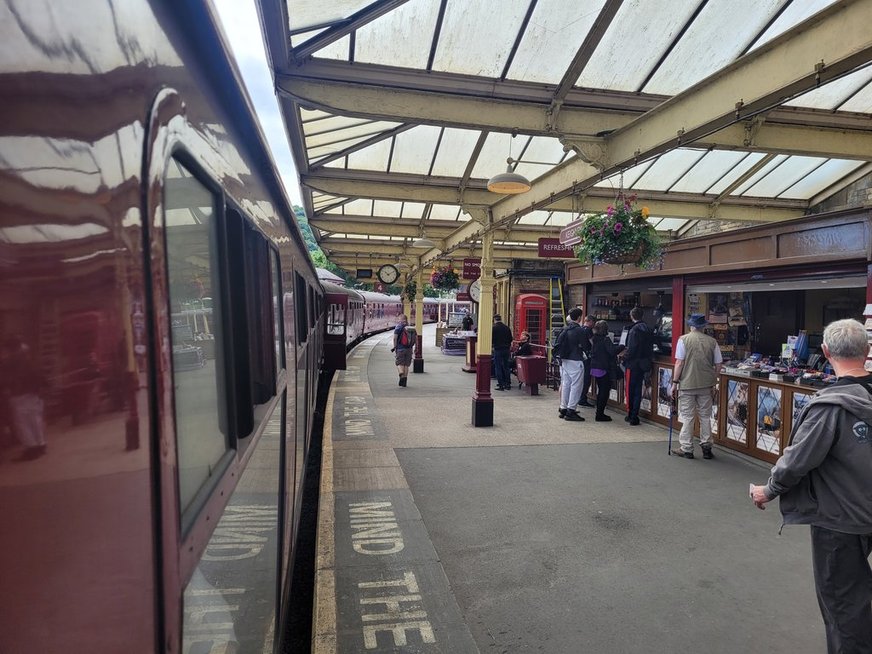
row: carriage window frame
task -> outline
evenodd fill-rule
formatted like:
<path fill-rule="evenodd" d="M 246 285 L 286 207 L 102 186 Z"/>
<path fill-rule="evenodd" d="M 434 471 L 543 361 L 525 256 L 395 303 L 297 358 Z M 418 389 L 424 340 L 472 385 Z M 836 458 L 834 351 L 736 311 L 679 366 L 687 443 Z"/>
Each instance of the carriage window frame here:
<path fill-rule="evenodd" d="M 235 458 L 236 435 L 233 428 L 233 412 L 229 394 L 232 386 L 231 362 L 228 357 L 229 343 L 229 313 L 226 309 L 227 304 L 226 253 L 223 230 L 225 211 L 223 192 L 186 151 L 177 149 L 167 161 L 163 178 L 163 241 L 167 290 L 166 301 L 170 322 L 171 372 L 173 380 L 173 418 L 176 456 L 177 500 L 182 533 L 186 534 L 194 524 L 207 499 Z M 180 177 L 190 186 L 194 184 L 208 196 L 212 204 L 212 214 L 207 226 L 210 296 L 212 301 L 213 357 L 215 390 L 214 394 L 215 430 L 209 438 L 212 455 L 198 462 L 197 468 L 205 471 L 198 481 L 188 475 L 182 461 L 186 459 L 185 446 L 195 442 L 200 446 L 204 441 L 190 441 L 193 430 L 185 426 L 180 416 L 188 416 L 180 390 L 190 381 L 197 381 L 183 377 L 184 372 L 196 372 L 194 368 L 181 369 L 182 359 L 176 360 L 176 333 L 173 323 L 173 307 L 178 298 L 179 286 L 175 281 L 172 260 L 177 235 L 170 225 L 173 219 L 168 212 L 174 210 L 171 194 L 173 190 L 169 175 L 174 164 L 180 171 Z M 179 352 L 180 356 L 190 348 L 200 349 L 198 368 L 207 368 L 209 358 L 202 347 L 181 343 Z M 205 424 L 199 420 L 194 422 L 198 428 Z M 197 342 L 192 334 L 191 343 Z M 191 252 L 186 248 L 186 256 Z M 202 385 L 196 384 L 201 391 Z"/>

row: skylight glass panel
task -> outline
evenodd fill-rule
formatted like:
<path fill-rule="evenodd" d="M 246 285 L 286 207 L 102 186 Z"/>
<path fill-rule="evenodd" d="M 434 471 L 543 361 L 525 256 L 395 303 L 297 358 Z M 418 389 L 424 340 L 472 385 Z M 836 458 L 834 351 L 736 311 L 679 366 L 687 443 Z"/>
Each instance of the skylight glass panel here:
<path fill-rule="evenodd" d="M 791 156 L 769 175 L 741 194 L 748 196 L 776 197 L 824 163 L 827 159 L 818 157 Z"/>
<path fill-rule="evenodd" d="M 431 206 L 430 215 L 427 217 L 431 220 L 446 220 L 455 221 L 460 210 L 460 207 L 453 205 L 435 204 Z"/>
<path fill-rule="evenodd" d="M 739 56 L 747 43 L 763 28 L 782 4 L 784 0 L 731 0 L 727 2 L 711 2 L 707 3 L 645 87 L 643 92 L 671 95 L 677 94 L 729 64 Z"/>
<path fill-rule="evenodd" d="M 654 162 L 647 161 L 630 168 L 623 172 L 623 184 L 624 188 L 632 187 L 636 182 Z M 595 186 L 605 188 L 611 188 L 617 191 L 619 189 L 621 181 L 621 174 L 615 174 L 595 184 Z"/>
<path fill-rule="evenodd" d="M 872 80 L 872 68 L 867 68 L 852 73 L 834 81 L 828 83 L 814 90 L 804 94 L 786 103 L 786 105 L 829 110 L 833 110 L 844 102 L 848 98 Z"/>
<path fill-rule="evenodd" d="M 680 229 L 686 225 L 688 221 L 684 219 L 669 218 L 659 219 L 650 218 L 648 222 L 656 222 L 656 230 L 661 231 L 675 231 Z"/>
<path fill-rule="evenodd" d="M 616 90 L 636 91 L 694 11 L 696 2 L 669 3 L 669 10 L 654 10 L 650 0 L 628 0 L 623 3 L 587 65 L 576 82 L 576 86 Z"/>
<path fill-rule="evenodd" d="M 533 137 L 529 144 L 523 152 L 522 163 L 518 164 L 515 171 L 533 180 L 544 174 L 559 163 L 565 154 L 563 146 L 557 138 L 541 137 Z"/>
<path fill-rule="evenodd" d="M 839 108 L 839 111 L 844 111 L 864 113 L 872 113 L 872 83 L 870 83 Z"/>
<path fill-rule="evenodd" d="M 802 0 L 792 2 L 757 41 L 752 47 L 750 51 L 754 50 L 792 28 L 816 13 L 833 3 L 836 0 Z"/>
<path fill-rule="evenodd" d="M 715 151 L 709 152 L 700 160 L 670 189 L 674 192 L 697 193 L 703 193 L 743 159 L 748 156 L 748 152 L 732 151 Z"/>
<path fill-rule="evenodd" d="M 549 212 L 543 211 L 534 211 L 520 217 L 516 222 L 523 225 L 537 225 L 544 226 L 549 218 Z"/>
<path fill-rule="evenodd" d="M 338 145 L 353 139 L 355 140 L 359 137 L 369 137 L 382 132 L 391 127 L 393 123 L 368 122 L 361 124 L 337 129 L 330 131 L 325 131 L 319 134 L 311 136 L 307 136 L 305 140 L 307 148 L 314 148 L 323 145 Z M 347 146 L 341 145 L 335 149 L 340 150 Z"/>
<path fill-rule="evenodd" d="M 471 155 L 480 135 L 480 132 L 471 130 L 446 128 L 437 152 L 432 174 L 440 176 L 462 177 Z"/>
<path fill-rule="evenodd" d="M 702 151 L 693 149 L 683 149 L 679 148 L 668 152 L 660 156 L 654 164 L 634 183 L 630 186 L 634 189 L 641 189 L 663 191 L 668 189 L 706 153 Z"/>
<path fill-rule="evenodd" d="M 762 153 L 751 153 L 750 155 L 742 159 L 733 169 L 728 172 L 721 178 L 710 188 L 704 192 L 712 194 L 718 195 L 744 175 L 762 159 L 766 156 Z"/>
<path fill-rule="evenodd" d="M 424 203 L 412 202 L 404 202 L 402 210 L 402 217 L 407 218 L 421 219 L 426 206 Z"/>
<path fill-rule="evenodd" d="M 506 172 L 506 160 L 509 156 L 510 146 L 511 144 L 511 156 L 517 159 L 529 137 L 525 136 L 519 136 L 513 139 L 511 134 L 491 132 L 488 136 L 472 171 L 472 177 L 476 178 L 487 179 L 500 172 Z"/>
<path fill-rule="evenodd" d="M 348 35 L 338 40 L 315 52 L 315 56 L 321 58 L 334 60 L 347 61 L 349 56 L 350 38 Z"/>
<path fill-rule="evenodd" d="M 782 193 L 779 197 L 790 199 L 809 199 L 822 192 L 864 164 L 863 162 L 843 160 L 830 160 L 811 172 Z"/>
<path fill-rule="evenodd" d="M 370 136 L 362 136 L 357 138 L 335 143 L 327 144 L 308 148 L 307 154 L 311 162 L 319 158 L 338 152 L 346 148 L 350 147 L 366 140 Z"/>
<path fill-rule="evenodd" d="M 508 78 L 517 80 L 558 84 L 580 46 L 583 42 L 604 4 L 603 0 L 580 2 L 576 0 L 539 0 L 529 22 L 508 72 Z"/>
<path fill-rule="evenodd" d="M 547 224 L 551 226 L 560 227 L 564 227 L 577 218 L 576 214 L 569 212 L 553 212 Z"/>
<path fill-rule="evenodd" d="M 488 2 L 448 2 L 433 64 L 433 70 L 496 78 L 500 76 L 521 25 L 529 3 L 523 0 L 507 0 L 498 5 Z"/>
<path fill-rule="evenodd" d="M 423 2 L 419 0 L 406 3 L 357 30 L 355 45 L 355 61 L 366 63 L 386 64 L 400 67 L 425 69 L 429 55 L 429 45 L 433 37 L 440 2 Z"/>
<path fill-rule="evenodd" d="M 394 217 L 401 217 L 402 202 L 375 200 L 373 204 L 373 216 Z"/>
<path fill-rule="evenodd" d="M 348 233 L 347 236 L 348 239 L 359 239 L 366 240 L 368 239 L 368 235 L 364 234 L 356 234 Z"/>
<path fill-rule="evenodd" d="M 758 171 L 732 191 L 731 195 L 741 195 L 747 190 L 768 175 L 784 162 L 788 158 L 787 155 L 777 155 Z"/>
<path fill-rule="evenodd" d="M 357 199 L 350 202 L 345 205 L 345 215 L 351 215 L 372 216 L 372 201 L 364 199 Z"/>
<path fill-rule="evenodd" d="M 335 117 L 335 115 L 330 113 L 318 110 L 311 110 L 303 108 L 300 108 L 300 114 L 302 123 L 306 126 L 309 123 L 313 123 L 322 120 Z"/>
<path fill-rule="evenodd" d="M 291 37 L 291 45 L 293 49 L 304 43 L 310 39 L 326 30 L 328 28 L 320 28 L 322 29 L 311 30 L 304 33 L 296 34 Z"/>
<path fill-rule="evenodd" d="M 386 171 L 387 165 L 393 140 L 390 136 L 384 139 L 348 155 L 348 169 Z"/>
<path fill-rule="evenodd" d="M 390 172 L 427 174 L 435 151 L 435 147 L 440 133 L 440 128 L 435 126 L 422 125 L 396 135 L 394 150 L 390 165 Z"/>
<path fill-rule="evenodd" d="M 296 31 L 310 27 L 320 26 L 347 18 L 368 6 L 373 0 L 331 0 L 327 3 L 322 0 L 294 0 L 288 7 L 290 31 Z"/>

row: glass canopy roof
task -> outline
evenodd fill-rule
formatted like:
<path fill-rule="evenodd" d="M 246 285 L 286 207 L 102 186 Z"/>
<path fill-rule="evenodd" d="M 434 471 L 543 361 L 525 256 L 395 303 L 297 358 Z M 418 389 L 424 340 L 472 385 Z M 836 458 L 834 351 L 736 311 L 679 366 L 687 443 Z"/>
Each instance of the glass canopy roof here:
<path fill-rule="evenodd" d="M 287 26 L 269 22 L 271 2 L 259 0 L 263 15 L 270 48 L 307 209 L 320 238 L 407 243 L 429 227 L 448 235 L 447 250 L 481 238 L 468 224 L 476 211 L 490 210 L 501 224 L 554 236 L 578 214 L 578 206 L 600 211 L 621 189 L 635 193 L 651 207 L 654 227 L 675 236 L 700 219 L 748 220 L 796 218 L 858 177 L 872 173 L 872 61 L 862 60 L 819 83 L 782 94 L 742 119 L 736 132 L 727 119 L 683 143 L 669 132 L 651 153 L 609 168 L 589 144 L 619 142 L 625 125 L 669 106 L 670 98 L 692 98 L 734 71 L 749 70 L 749 80 L 778 76 L 778 65 L 766 64 L 767 56 L 817 28 L 822 52 L 808 52 L 809 66 L 822 59 L 830 67 L 841 33 L 834 5 L 862 4 L 822 0 L 673 0 L 667 12 L 644 0 L 505 0 L 498 5 L 486 0 L 286 0 Z M 504 171 L 511 156 L 511 169 L 534 182 L 527 206 L 485 191 L 487 178 Z M 750 99 L 741 91 L 693 105 L 692 113 L 710 111 L 706 103 L 723 102 L 725 117 Z M 366 226 L 385 223 L 405 225 L 403 234 L 386 234 Z M 535 242 L 509 234 L 501 242 L 535 248 Z M 854 49 L 869 49 L 872 37 L 843 37 L 867 40 Z M 695 117 L 683 115 L 679 136 Z M 274 49 L 283 38 L 291 54 Z M 548 187 L 550 195 L 536 195 L 537 186 Z M 347 102 L 335 89 L 348 89 Z"/>

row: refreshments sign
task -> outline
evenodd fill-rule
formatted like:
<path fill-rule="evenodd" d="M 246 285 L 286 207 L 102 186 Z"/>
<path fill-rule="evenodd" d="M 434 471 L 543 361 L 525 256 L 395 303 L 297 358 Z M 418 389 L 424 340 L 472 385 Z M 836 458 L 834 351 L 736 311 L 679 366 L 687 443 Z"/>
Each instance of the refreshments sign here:
<path fill-rule="evenodd" d="M 474 280 L 479 278 L 481 274 L 480 267 L 480 258 L 463 258 L 462 278 L 468 280 Z"/>
<path fill-rule="evenodd" d="M 551 238 L 543 237 L 538 239 L 538 256 L 548 258 L 574 258 L 574 253 L 571 247 L 563 242 L 558 238 Z"/>

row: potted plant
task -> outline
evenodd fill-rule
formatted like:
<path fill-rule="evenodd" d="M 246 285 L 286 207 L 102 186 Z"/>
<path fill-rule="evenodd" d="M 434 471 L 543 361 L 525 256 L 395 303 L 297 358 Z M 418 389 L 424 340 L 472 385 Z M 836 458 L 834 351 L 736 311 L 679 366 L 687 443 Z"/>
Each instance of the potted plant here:
<path fill-rule="evenodd" d="M 647 220 L 649 213 L 648 207 L 638 208 L 635 203 L 636 195 L 627 196 L 619 195 L 614 205 L 607 208 L 606 212 L 593 215 L 587 218 L 576 233 L 582 241 L 575 247 L 576 256 L 582 263 L 601 264 L 625 264 L 632 263 L 641 268 L 649 268 L 662 257 L 661 241 L 654 228 Z"/>
<path fill-rule="evenodd" d="M 433 288 L 438 290 L 449 291 L 459 288 L 459 276 L 450 265 L 445 267 L 434 268 L 431 274 L 430 283 Z"/>

